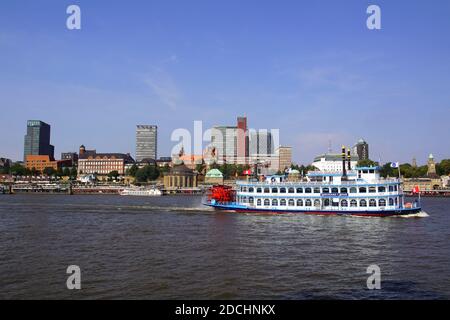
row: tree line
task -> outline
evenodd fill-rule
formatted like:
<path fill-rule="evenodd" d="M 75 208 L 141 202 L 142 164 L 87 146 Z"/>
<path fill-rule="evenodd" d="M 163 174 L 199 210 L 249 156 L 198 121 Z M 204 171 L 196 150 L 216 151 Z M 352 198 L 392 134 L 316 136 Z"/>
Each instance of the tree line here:
<path fill-rule="evenodd" d="M 38 176 L 43 174 L 48 176 L 52 176 L 59 177 L 67 176 L 73 179 L 75 179 L 77 175 L 77 168 L 74 167 L 70 168 L 69 167 L 59 168 L 56 170 L 52 167 L 45 168 L 42 172 L 33 168 L 29 169 L 21 165 L 16 163 L 9 167 L 0 168 L 0 173 L 5 174 L 19 176 Z"/>
<path fill-rule="evenodd" d="M 408 163 L 404 163 L 399 165 L 401 175 L 406 178 L 414 178 L 425 177 L 428 170 L 428 166 L 426 165 L 414 167 Z M 438 176 L 446 175 L 450 175 L 450 159 L 445 159 L 440 162 L 436 164 L 436 172 Z M 391 168 L 391 161 L 381 166 L 380 173 L 381 177 L 394 177 L 398 176 L 398 168 Z M 379 163 L 371 160 L 358 160 L 358 166 L 379 166 Z"/>

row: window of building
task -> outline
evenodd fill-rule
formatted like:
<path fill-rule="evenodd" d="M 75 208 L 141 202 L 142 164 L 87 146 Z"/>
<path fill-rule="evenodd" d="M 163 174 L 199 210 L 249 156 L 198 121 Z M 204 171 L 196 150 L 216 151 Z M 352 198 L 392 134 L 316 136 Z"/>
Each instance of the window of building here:
<path fill-rule="evenodd" d="M 320 193 L 320 188 L 319 187 L 315 187 L 314 189 L 314 193 Z"/>
<path fill-rule="evenodd" d="M 369 202 L 369 206 L 372 207 L 376 207 L 376 200 L 374 199 L 370 199 Z"/>
<path fill-rule="evenodd" d="M 322 191 L 322 193 L 329 193 L 329 191 L 330 193 L 329 188 L 323 188 Z"/>
<path fill-rule="evenodd" d="M 357 201 L 354 199 L 353 198 L 350 202 L 350 206 L 353 207 L 357 207 Z"/>
<path fill-rule="evenodd" d="M 292 187 L 291 186 L 288 190 L 288 193 L 295 193 L 295 189 Z"/>
<path fill-rule="evenodd" d="M 257 199 L 257 206 L 261 206 L 261 202 L 262 203 L 261 199 Z"/>
<path fill-rule="evenodd" d="M 272 206 L 278 206 L 278 200 L 277 199 L 273 199 L 272 202 Z"/>
<path fill-rule="evenodd" d="M 252 187 L 251 186 L 248 190 L 249 193 L 254 193 L 254 188 Z"/>
<path fill-rule="evenodd" d="M 297 202 L 297 206 L 303 206 L 303 200 L 302 199 L 298 199 Z"/>
<path fill-rule="evenodd" d="M 389 198 L 389 205 L 392 206 L 394 205 L 394 199 L 393 198 Z"/>
<path fill-rule="evenodd" d="M 341 193 L 345 194 L 348 193 L 348 189 L 346 188 L 341 188 Z"/>
<path fill-rule="evenodd" d="M 312 189 L 308 187 L 309 188 L 305 188 L 305 193 L 312 193 Z"/>
<path fill-rule="evenodd" d="M 303 188 L 297 188 L 296 192 L 297 190 L 297 193 L 303 193 Z"/>
<path fill-rule="evenodd" d="M 367 207 L 367 201 L 365 199 L 361 199 L 360 202 L 360 207 Z"/>
<path fill-rule="evenodd" d="M 386 206 L 386 200 L 384 199 L 379 199 L 379 206 L 382 207 Z"/>
<path fill-rule="evenodd" d="M 278 193 L 278 188 L 272 188 L 272 193 Z"/>
<path fill-rule="evenodd" d="M 350 189 L 350 193 L 357 193 L 357 188 L 355 187 L 351 187 Z"/>
<path fill-rule="evenodd" d="M 257 193 L 262 193 L 262 189 L 261 188 L 257 188 L 257 192 L 256 190 Z"/>
<path fill-rule="evenodd" d="M 264 202 L 264 206 L 269 206 L 270 204 L 270 200 L 269 199 L 265 199 Z"/>
<path fill-rule="evenodd" d="M 315 199 L 314 202 L 314 206 L 316 207 L 320 207 L 320 200 L 319 199 Z"/>
<path fill-rule="evenodd" d="M 384 186 L 379 186 L 378 188 L 378 192 L 386 192 L 386 187 Z"/>
<path fill-rule="evenodd" d="M 359 189 L 359 193 L 367 193 L 367 188 L 365 187 L 360 187 Z"/>
<path fill-rule="evenodd" d="M 305 202 L 305 206 L 311 206 L 312 204 L 311 200 L 309 199 L 308 198 Z"/>
<path fill-rule="evenodd" d="M 334 187 L 331 189 L 332 194 L 333 193 L 339 193 L 338 188 Z"/>
<path fill-rule="evenodd" d="M 369 188 L 369 193 L 376 193 L 376 187 L 372 186 L 370 187 Z"/>
<path fill-rule="evenodd" d="M 290 206 L 295 206 L 295 203 L 294 199 L 289 199 L 288 204 Z"/>
<path fill-rule="evenodd" d="M 341 201 L 341 207 L 348 207 L 348 201 L 344 199 Z"/>
<path fill-rule="evenodd" d="M 280 188 L 280 193 L 286 193 L 286 188 Z"/>
<path fill-rule="evenodd" d="M 281 199 L 280 202 L 280 206 L 286 206 L 286 200 L 285 199 Z"/>
<path fill-rule="evenodd" d="M 268 188 L 264 188 L 264 193 L 270 193 L 270 189 Z"/>

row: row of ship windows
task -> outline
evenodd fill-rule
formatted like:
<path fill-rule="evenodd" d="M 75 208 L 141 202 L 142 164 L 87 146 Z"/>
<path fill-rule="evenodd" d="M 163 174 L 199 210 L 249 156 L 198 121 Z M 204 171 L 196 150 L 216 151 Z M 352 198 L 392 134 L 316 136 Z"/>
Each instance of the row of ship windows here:
<path fill-rule="evenodd" d="M 317 199 L 313 200 L 309 199 L 304 200 L 300 199 L 296 201 L 293 199 L 285 200 L 287 199 L 282 199 L 279 201 L 273 198 L 271 202 L 270 199 L 257 199 L 256 204 L 258 206 L 264 205 L 265 206 L 296 206 L 300 207 L 304 206 L 309 207 L 314 205 L 315 207 L 326 206 L 339 206 L 339 202 L 334 202 L 329 199 L 323 199 L 321 204 L 321 200 Z M 388 200 L 384 199 L 374 200 L 376 199 L 371 199 L 368 201 L 364 199 L 359 200 L 353 199 L 349 201 L 345 199 L 340 201 L 340 207 L 348 207 L 350 204 L 350 207 L 376 207 L 378 203 L 378 207 L 385 207 L 387 203 L 391 206 L 398 205 L 398 198 L 389 198 Z M 249 196 L 248 202 L 251 206 L 255 204 L 254 198 Z M 245 197 L 241 197 L 241 203 L 247 203 L 247 198 Z"/>
<path fill-rule="evenodd" d="M 325 187 L 317 187 L 313 188 L 309 187 L 303 188 L 304 187 L 293 188 L 295 187 L 285 188 L 283 187 L 279 188 L 275 187 L 273 188 L 265 187 L 267 188 L 241 187 L 240 190 L 242 192 L 255 193 L 288 193 L 292 194 L 297 193 L 324 193 L 322 194 L 331 193 L 376 193 L 377 191 L 381 193 L 386 192 L 394 192 L 398 191 L 398 185 L 390 185 L 388 186 L 378 186 L 378 188 L 374 186 L 366 187 L 358 187 L 360 188 L 353 187 L 349 188 L 345 187 L 341 187 L 340 189 L 336 187 L 331 188 Z"/>

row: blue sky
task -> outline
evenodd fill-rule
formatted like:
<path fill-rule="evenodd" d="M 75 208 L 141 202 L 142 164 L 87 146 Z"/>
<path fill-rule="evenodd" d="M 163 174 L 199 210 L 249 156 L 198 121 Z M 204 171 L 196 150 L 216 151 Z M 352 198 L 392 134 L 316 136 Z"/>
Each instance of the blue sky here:
<path fill-rule="evenodd" d="M 350 145 L 362 137 L 369 142 L 372 160 L 410 162 L 414 156 L 422 164 L 432 152 L 437 160 L 449 158 L 450 80 L 450 1 L 387 1 L 338 0 L 332 1 L 198 1 L 62 1 L 34 1 L 12 0 L 0 2 L 0 97 L 1 115 L 0 156 L 16 159 L 22 158 L 26 119 L 40 119 L 52 125 L 52 140 L 57 152 L 76 151 L 80 144 L 105 152 L 135 152 L 135 124 L 157 124 L 159 128 L 159 156 L 167 156 L 176 142 L 169 141 L 172 131 L 177 128 L 193 129 L 193 120 L 204 120 L 204 128 L 217 124 L 234 124 L 238 115 L 247 115 L 251 128 L 280 128 L 281 144 L 294 146 L 294 161 L 308 164 L 316 154 L 326 151 L 330 140 L 335 151 L 343 144 Z M 71 4 L 80 5 L 82 13 L 82 30 L 71 31 L 66 28 L 66 7 Z M 380 5 L 382 14 L 382 30 L 369 31 L 366 26 L 366 8 L 371 4 Z"/>

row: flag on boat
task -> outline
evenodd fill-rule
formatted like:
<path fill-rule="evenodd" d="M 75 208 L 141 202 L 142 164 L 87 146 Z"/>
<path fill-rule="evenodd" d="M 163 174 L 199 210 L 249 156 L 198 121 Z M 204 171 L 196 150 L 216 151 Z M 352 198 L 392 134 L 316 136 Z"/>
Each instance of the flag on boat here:
<path fill-rule="evenodd" d="M 419 186 L 414 186 L 413 190 L 412 188 L 412 193 L 415 194 L 419 194 L 420 192 Z"/>
<path fill-rule="evenodd" d="M 391 168 L 399 168 L 399 162 L 391 162 Z"/>
<path fill-rule="evenodd" d="M 250 169 L 248 170 L 244 170 L 243 173 L 245 175 L 251 175 L 252 173 Z"/>

